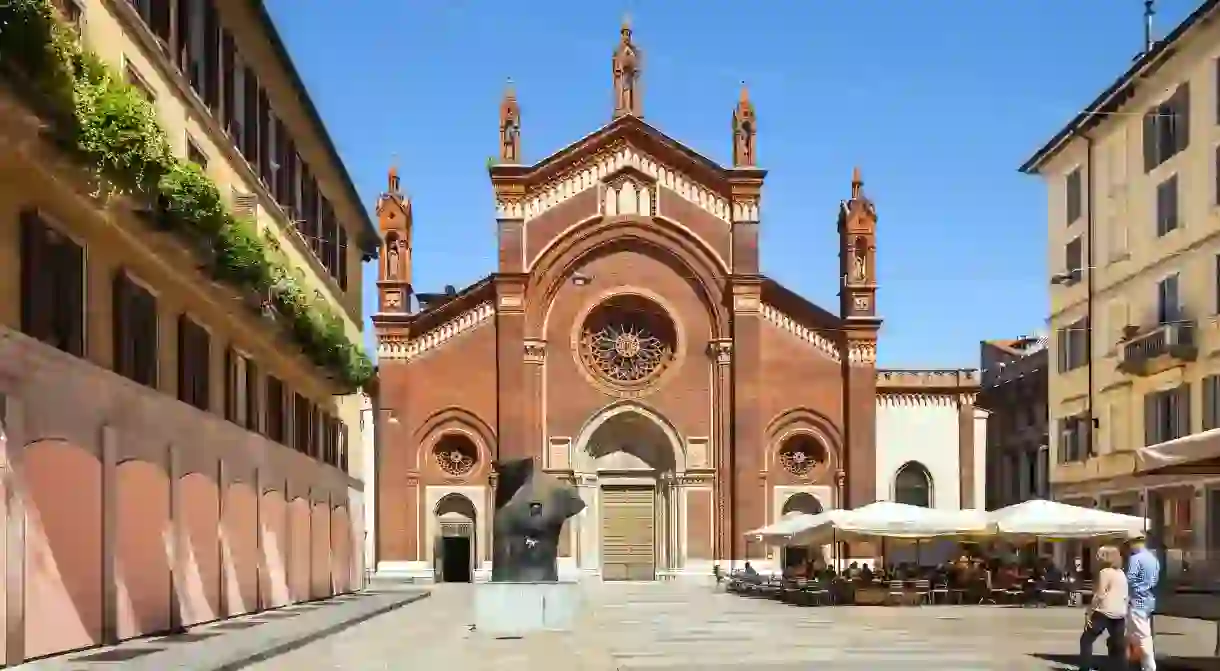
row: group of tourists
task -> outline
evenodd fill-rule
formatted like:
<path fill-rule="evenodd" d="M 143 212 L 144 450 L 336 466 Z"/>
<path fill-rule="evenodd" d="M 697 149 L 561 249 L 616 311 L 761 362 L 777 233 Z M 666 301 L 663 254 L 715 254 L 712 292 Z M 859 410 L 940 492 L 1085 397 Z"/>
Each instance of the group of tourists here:
<path fill-rule="evenodd" d="M 1153 646 L 1151 619 L 1155 606 L 1154 590 L 1159 580 L 1160 564 L 1154 553 L 1147 549 L 1145 539 L 1141 537 L 1131 541 L 1129 545 L 1130 553 L 1124 574 L 1122 551 L 1112 544 L 1101 547 L 1096 554 L 1100 569 L 1094 587 L 1093 597 L 1086 611 L 1084 630 L 1080 637 L 1080 670 L 1092 671 L 1092 646 L 1102 633 L 1108 634 L 1107 645 L 1110 668 L 1121 669 L 1129 661 L 1139 661 L 1142 671 L 1155 671 L 1156 667 Z"/>

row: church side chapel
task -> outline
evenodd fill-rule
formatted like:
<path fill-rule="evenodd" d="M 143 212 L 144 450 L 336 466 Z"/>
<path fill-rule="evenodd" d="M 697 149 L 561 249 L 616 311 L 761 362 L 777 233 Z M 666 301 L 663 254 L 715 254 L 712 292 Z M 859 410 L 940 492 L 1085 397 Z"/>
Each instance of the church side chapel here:
<path fill-rule="evenodd" d="M 489 167 L 498 233 L 498 268 L 470 287 L 418 294 L 412 283 L 414 213 L 395 170 L 376 206 L 384 246 L 379 269 L 379 311 L 373 318 L 378 344 L 381 419 L 376 531 L 378 573 L 440 581 L 478 580 L 490 573 L 495 461 L 526 457 L 577 488 L 586 507 L 566 523 L 559 542 L 560 576 L 629 581 L 711 576 L 713 564 L 779 566 L 783 554 L 747 541 L 743 533 L 790 513 L 859 505 L 894 496 L 893 479 L 902 471 L 901 490 L 921 491 L 928 505 L 965 505 L 961 473 L 974 442 L 971 388 L 978 382 L 942 371 L 880 373 L 875 366 L 880 319 L 876 310 L 876 211 L 857 169 L 845 187 L 845 200 L 827 206 L 827 224 L 839 229 L 840 301 L 834 312 L 815 305 L 761 273 L 759 241 L 765 171 L 759 164 L 756 111 L 744 86 L 732 112 L 732 165 L 721 166 L 646 122 L 642 85 L 646 59 L 626 24 L 611 58 L 613 106 L 607 125 L 533 163 L 522 153 L 529 126 L 511 87 L 501 102 L 499 160 Z M 907 422 L 924 423 L 932 397 L 946 399 L 948 446 L 910 445 Z M 877 444 L 879 429 L 903 443 L 893 451 Z"/>

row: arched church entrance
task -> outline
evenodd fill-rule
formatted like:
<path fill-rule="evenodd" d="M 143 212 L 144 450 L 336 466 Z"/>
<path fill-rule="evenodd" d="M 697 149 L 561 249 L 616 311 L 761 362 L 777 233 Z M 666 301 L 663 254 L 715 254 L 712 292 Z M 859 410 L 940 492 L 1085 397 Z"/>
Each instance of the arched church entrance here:
<path fill-rule="evenodd" d="M 823 512 L 823 507 L 820 501 L 813 495 L 806 492 L 797 492 L 786 499 L 781 510 L 781 518 L 789 515 L 804 514 L 816 515 Z M 819 553 L 808 547 L 782 547 L 781 552 L 781 561 L 784 572 L 788 573 L 791 569 L 804 566 L 811 560 L 818 557 Z"/>
<path fill-rule="evenodd" d="M 477 514 L 475 507 L 469 499 L 459 494 L 448 494 L 438 502 L 435 510 L 437 537 L 434 544 L 434 561 L 435 575 L 438 582 L 473 582 L 474 564 L 477 550 L 475 533 Z"/>
<path fill-rule="evenodd" d="M 675 436 L 659 417 L 630 406 L 623 406 L 603 415 L 588 435 L 583 451 L 590 462 L 584 467 L 595 472 L 600 491 L 597 526 L 600 550 L 600 570 L 602 578 L 609 581 L 648 581 L 656 579 L 658 573 L 672 571 L 680 565 L 679 498 L 677 476 L 683 469 Z"/>

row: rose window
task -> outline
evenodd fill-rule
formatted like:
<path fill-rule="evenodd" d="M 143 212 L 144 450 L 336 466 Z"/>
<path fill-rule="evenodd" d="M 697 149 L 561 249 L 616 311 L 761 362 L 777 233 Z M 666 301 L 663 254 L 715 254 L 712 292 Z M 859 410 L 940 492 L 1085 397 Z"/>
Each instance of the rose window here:
<path fill-rule="evenodd" d="M 779 460 L 784 469 L 795 476 L 804 476 L 826 461 L 825 452 L 820 442 L 814 437 L 803 434 L 799 434 L 788 439 L 779 451 Z"/>
<path fill-rule="evenodd" d="M 447 474 L 453 476 L 463 476 L 469 474 L 474 468 L 477 462 L 477 450 L 471 440 L 463 435 L 452 434 L 442 437 L 433 448 L 433 456 L 440 469 Z"/>
<path fill-rule="evenodd" d="M 634 387 L 644 385 L 658 377 L 672 361 L 676 347 L 676 331 L 673 323 L 659 305 L 642 297 L 631 295 L 622 295 L 611 298 L 594 309 L 586 319 L 580 334 L 579 351 L 581 360 L 589 371 L 600 380 L 621 387 Z"/>

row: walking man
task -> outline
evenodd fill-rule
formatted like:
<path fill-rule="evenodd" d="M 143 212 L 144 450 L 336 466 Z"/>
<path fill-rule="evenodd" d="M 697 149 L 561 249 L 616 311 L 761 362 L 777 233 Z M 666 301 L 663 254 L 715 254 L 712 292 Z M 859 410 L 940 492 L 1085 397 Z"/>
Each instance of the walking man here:
<path fill-rule="evenodd" d="M 1156 665 L 1151 624 L 1151 619 L 1155 609 L 1155 600 L 1154 591 L 1159 580 L 1160 564 L 1155 555 L 1147 549 L 1145 537 L 1137 537 L 1130 542 L 1131 553 L 1127 569 L 1127 580 L 1129 585 L 1130 601 L 1128 610 L 1126 632 L 1131 641 L 1139 648 L 1142 671 L 1155 671 Z"/>

